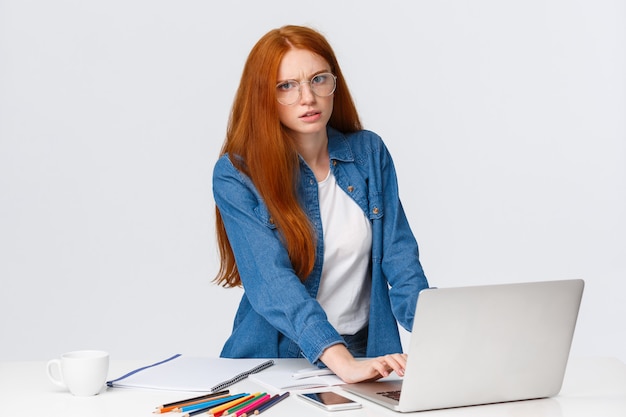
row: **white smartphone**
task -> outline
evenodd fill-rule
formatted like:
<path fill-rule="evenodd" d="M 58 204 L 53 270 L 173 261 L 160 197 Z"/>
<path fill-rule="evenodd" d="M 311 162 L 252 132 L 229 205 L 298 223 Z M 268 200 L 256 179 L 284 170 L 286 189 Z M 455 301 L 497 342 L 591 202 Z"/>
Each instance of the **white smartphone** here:
<path fill-rule="evenodd" d="M 331 391 L 325 392 L 297 393 L 298 396 L 303 399 L 322 408 L 327 411 L 335 411 L 362 408 L 361 404 L 341 395 Z"/>

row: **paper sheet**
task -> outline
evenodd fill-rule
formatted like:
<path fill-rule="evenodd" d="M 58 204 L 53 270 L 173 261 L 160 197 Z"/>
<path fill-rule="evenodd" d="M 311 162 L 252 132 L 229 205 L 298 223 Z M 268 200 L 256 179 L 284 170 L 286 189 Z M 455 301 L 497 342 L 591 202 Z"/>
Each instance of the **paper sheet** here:
<path fill-rule="evenodd" d="M 293 374 L 298 371 L 302 370 L 301 364 L 295 364 L 295 366 L 287 367 L 273 368 L 267 369 L 262 372 L 250 376 L 251 380 L 271 389 L 279 392 L 300 390 L 304 390 L 327 387 L 344 384 L 340 378 L 333 374 L 331 375 L 317 376 L 299 379 L 294 378 Z"/>

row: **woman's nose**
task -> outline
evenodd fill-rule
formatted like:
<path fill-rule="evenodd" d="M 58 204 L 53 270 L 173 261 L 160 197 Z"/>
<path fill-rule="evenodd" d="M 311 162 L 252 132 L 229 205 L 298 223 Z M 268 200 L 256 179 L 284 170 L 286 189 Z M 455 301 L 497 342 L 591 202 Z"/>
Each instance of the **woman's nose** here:
<path fill-rule="evenodd" d="M 315 95 L 309 83 L 303 83 L 301 84 L 300 85 L 300 90 L 301 102 L 304 103 L 310 103 L 315 101 Z"/>

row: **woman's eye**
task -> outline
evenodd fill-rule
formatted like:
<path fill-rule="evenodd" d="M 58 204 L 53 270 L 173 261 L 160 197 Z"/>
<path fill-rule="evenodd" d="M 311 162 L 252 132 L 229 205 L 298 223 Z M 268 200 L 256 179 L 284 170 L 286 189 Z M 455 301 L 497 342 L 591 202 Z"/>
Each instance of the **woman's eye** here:
<path fill-rule="evenodd" d="M 278 87 L 279 90 L 287 91 L 289 90 L 296 89 L 297 87 L 297 82 L 293 81 L 286 81 L 286 82 L 279 84 Z"/>
<path fill-rule="evenodd" d="M 312 84 L 321 84 L 325 82 L 328 76 L 325 74 L 322 74 L 315 76 L 311 81 Z"/>

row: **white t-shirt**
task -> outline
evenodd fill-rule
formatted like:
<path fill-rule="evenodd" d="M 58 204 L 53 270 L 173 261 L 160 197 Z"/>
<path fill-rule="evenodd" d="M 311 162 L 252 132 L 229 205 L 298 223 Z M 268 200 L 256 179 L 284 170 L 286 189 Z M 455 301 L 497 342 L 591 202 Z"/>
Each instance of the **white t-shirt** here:
<path fill-rule="evenodd" d="M 324 309 L 330 322 L 340 334 L 351 335 L 363 328 L 368 322 L 371 287 L 370 263 L 371 259 L 372 234 L 370 221 L 361 209 L 337 184 L 334 176 L 331 171 L 326 179 L 318 183 L 324 246 L 324 260 L 317 300 Z"/>

